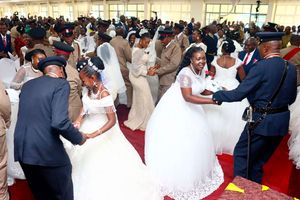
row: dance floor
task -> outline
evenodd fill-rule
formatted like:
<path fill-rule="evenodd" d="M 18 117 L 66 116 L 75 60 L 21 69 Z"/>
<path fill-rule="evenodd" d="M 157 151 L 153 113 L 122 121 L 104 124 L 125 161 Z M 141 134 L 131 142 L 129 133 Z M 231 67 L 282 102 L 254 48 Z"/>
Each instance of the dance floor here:
<path fill-rule="evenodd" d="M 287 193 L 288 189 L 289 177 L 292 167 L 292 162 L 288 158 L 288 151 L 287 144 L 288 136 L 284 138 L 284 139 L 272 157 L 266 165 L 265 164 L 264 171 L 263 184 L 268 186 L 271 188 L 280 192 Z M 144 154 L 144 132 L 140 131 L 132 131 L 123 125 L 123 121 L 127 119 L 128 110 L 124 105 L 120 105 L 117 110 L 120 126 L 124 134 L 131 143 L 135 148 L 143 160 Z M 233 160 L 232 156 L 226 155 L 218 156 L 219 160 L 224 172 L 225 181 L 220 187 L 220 188 L 210 195 L 204 199 L 209 200 L 217 199 L 222 193 L 227 185 L 233 178 Z M 29 189 L 26 181 L 18 180 L 15 184 L 9 188 L 12 194 L 12 200 L 34 200 L 34 199 Z M 172 199 L 166 196 L 165 200 L 170 200 Z"/>

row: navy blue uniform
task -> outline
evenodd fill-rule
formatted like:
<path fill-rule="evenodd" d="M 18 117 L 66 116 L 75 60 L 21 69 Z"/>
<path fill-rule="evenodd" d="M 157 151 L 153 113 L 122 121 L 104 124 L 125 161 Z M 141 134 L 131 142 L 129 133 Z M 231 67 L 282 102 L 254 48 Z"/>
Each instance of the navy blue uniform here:
<path fill-rule="evenodd" d="M 71 164 L 69 158 L 59 137 L 61 135 L 74 144 L 79 144 L 83 140 L 82 136 L 77 129 L 75 129 L 68 117 L 68 103 L 70 88 L 68 82 L 64 79 L 42 76 L 42 77 L 26 82 L 22 88 L 20 99 L 18 117 L 14 137 L 14 146 L 15 160 L 20 162 L 34 195 L 37 200 L 73 200 L 73 187 L 71 177 Z"/>
<path fill-rule="evenodd" d="M 255 64 L 246 77 L 236 89 L 229 91 L 222 91 L 216 92 L 213 96 L 214 100 L 222 102 L 229 102 L 240 101 L 245 98 L 248 98 L 250 105 L 251 105 L 257 108 L 264 108 L 279 85 L 282 76 L 284 71 L 285 63 L 283 59 L 279 57 L 273 57 L 271 58 L 259 61 Z M 249 179 L 259 183 L 261 183 L 262 175 L 262 168 L 264 163 L 268 160 L 279 144 L 283 137 L 288 131 L 290 117 L 290 113 L 287 109 L 286 111 L 267 115 L 252 132 L 251 141 L 251 145 Z M 272 103 L 271 108 L 280 108 L 285 107 L 291 104 L 295 101 L 297 93 L 297 86 L 296 67 L 290 63 L 287 74 L 280 91 Z M 246 177 L 247 165 L 247 126 L 246 126 L 240 137 L 234 151 L 234 176 L 240 175 L 238 176 Z M 262 114 L 254 111 L 253 118 L 256 121 Z"/>

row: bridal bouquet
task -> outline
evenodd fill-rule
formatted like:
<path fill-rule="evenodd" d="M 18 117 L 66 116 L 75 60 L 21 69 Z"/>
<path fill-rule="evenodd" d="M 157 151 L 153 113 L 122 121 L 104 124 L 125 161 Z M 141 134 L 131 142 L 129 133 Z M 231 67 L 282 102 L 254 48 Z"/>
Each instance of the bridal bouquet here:
<path fill-rule="evenodd" d="M 222 90 L 223 90 L 223 87 L 221 86 L 220 85 L 217 81 L 214 80 L 214 75 L 212 75 L 209 71 L 205 71 L 206 77 L 206 89 L 210 91 L 215 92 Z"/>

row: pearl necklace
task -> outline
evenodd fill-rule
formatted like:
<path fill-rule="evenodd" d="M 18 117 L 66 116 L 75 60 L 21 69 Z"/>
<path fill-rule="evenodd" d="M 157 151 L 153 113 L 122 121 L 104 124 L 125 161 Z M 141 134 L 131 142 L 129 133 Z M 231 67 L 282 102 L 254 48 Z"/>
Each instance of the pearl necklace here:
<path fill-rule="evenodd" d="M 31 70 L 35 73 L 39 73 L 40 71 L 36 69 L 31 65 Z"/>
<path fill-rule="evenodd" d="M 198 74 L 196 73 L 192 64 L 190 64 L 190 67 L 192 71 L 196 77 L 196 78 L 200 79 L 198 78 L 201 78 L 201 71 L 199 70 Z"/>

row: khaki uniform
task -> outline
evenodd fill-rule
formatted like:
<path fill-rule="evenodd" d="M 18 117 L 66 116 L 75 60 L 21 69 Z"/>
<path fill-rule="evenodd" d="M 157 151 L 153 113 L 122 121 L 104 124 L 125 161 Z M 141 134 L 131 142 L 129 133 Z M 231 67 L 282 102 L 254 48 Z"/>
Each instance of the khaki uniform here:
<path fill-rule="evenodd" d="M 179 66 L 181 60 L 181 56 L 182 54 L 181 49 L 176 42 L 172 41 L 171 41 L 167 47 L 162 50 L 161 58 L 157 62 L 160 66 L 160 67 L 157 71 L 157 73 L 159 77 L 159 85 L 160 83 L 159 90 L 159 100 L 163 95 L 169 88 L 175 80 L 175 76 Z"/>
<path fill-rule="evenodd" d="M 0 80 L 0 199 L 3 200 L 7 200 L 9 199 L 7 182 L 7 160 L 8 154 L 7 156 L 6 136 L 6 129 L 10 126 L 11 107 L 9 98 L 5 90 L 5 88 L 2 82 Z"/>
<path fill-rule="evenodd" d="M 297 71 L 297 84 L 299 87 L 300 83 L 300 52 L 297 53 L 289 60 L 288 61 L 295 65 L 296 65 Z M 296 46 L 291 46 L 280 50 L 281 57 L 284 57 L 286 55 L 295 48 L 299 48 Z"/>
<path fill-rule="evenodd" d="M 73 123 L 76 120 L 80 113 L 80 111 L 82 107 L 81 95 L 82 93 L 82 83 L 79 77 L 79 74 L 75 68 L 73 67 L 68 63 L 66 67 L 67 78 L 67 82 L 68 80 L 70 86 L 69 105 L 68 112 L 69 110 L 69 117 Z"/>
<path fill-rule="evenodd" d="M 187 36 L 183 33 L 181 33 L 180 35 L 179 33 L 179 38 L 177 34 L 177 37 L 176 35 L 174 39 L 177 43 L 181 49 L 183 55 L 183 51 L 184 53 L 185 51 L 189 46 L 189 41 Z"/>
<path fill-rule="evenodd" d="M 115 36 L 110 42 L 110 43 L 114 48 L 116 52 L 118 59 L 120 65 L 121 73 L 123 77 L 127 91 L 126 90 L 127 98 L 127 107 L 131 107 L 132 101 L 132 87 L 131 83 L 129 79 L 129 70 L 128 70 L 126 62 L 130 62 L 131 63 L 132 56 L 132 52 L 130 47 L 128 41 L 124 39 L 124 38 L 120 36 Z"/>
<path fill-rule="evenodd" d="M 76 68 L 76 65 L 79 60 L 81 57 L 81 51 L 78 43 L 74 42 L 73 42 L 72 46 L 74 49 L 73 53 L 72 51 L 69 57 L 68 62 L 72 67 Z"/>
<path fill-rule="evenodd" d="M 159 58 L 161 58 L 161 54 L 164 47 L 163 46 L 161 42 L 161 40 L 157 40 L 155 43 L 156 56 Z"/>
<path fill-rule="evenodd" d="M 48 46 L 43 44 L 35 44 L 33 48 L 31 50 L 37 49 L 41 49 L 45 51 L 47 57 L 53 56 L 56 54 L 54 54 L 52 46 Z"/>

